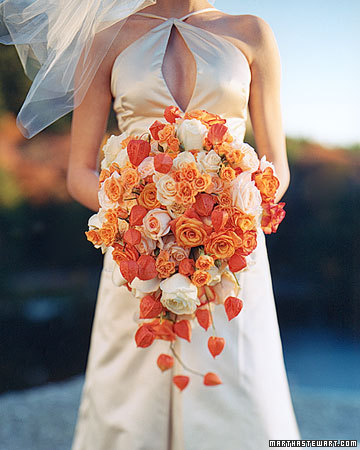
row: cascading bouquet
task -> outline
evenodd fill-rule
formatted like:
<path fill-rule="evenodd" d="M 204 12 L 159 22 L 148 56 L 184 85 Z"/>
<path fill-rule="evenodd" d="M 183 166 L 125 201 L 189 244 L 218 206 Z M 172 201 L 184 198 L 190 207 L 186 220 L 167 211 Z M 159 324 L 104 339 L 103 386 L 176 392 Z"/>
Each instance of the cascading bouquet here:
<path fill-rule="evenodd" d="M 223 304 L 229 321 L 240 313 L 243 303 L 237 296 L 239 292 L 238 274 L 251 266 L 251 254 L 257 246 L 257 235 L 259 227 L 267 234 L 275 232 L 285 215 L 284 203 L 275 203 L 275 197 L 279 184 L 273 165 L 263 156 L 260 161 L 254 149 L 230 131 L 225 119 L 203 110 L 196 110 L 183 114 L 176 106 L 168 106 L 164 112 L 165 123 L 156 120 L 141 137 L 124 134 L 110 137 L 103 148 L 104 155 L 99 181 L 99 211 L 89 219 L 87 238 L 97 248 L 110 251 L 116 263 L 112 279 L 117 286 L 125 285 L 140 301 L 139 314 L 140 324 L 135 334 L 137 347 L 149 347 L 156 338 L 169 341 L 173 355 L 161 354 L 156 362 L 162 371 L 169 369 L 174 365 L 174 357 L 182 363 L 172 344 L 178 337 L 191 341 L 192 321 L 196 320 L 206 331 L 213 323 L 212 311 L 216 304 Z M 215 335 L 214 325 L 214 333 L 208 340 L 208 348 L 214 358 L 222 352 L 226 340 Z M 173 381 L 181 391 L 187 386 L 190 377 L 175 374 Z M 216 385 L 222 383 L 217 375 L 210 372 L 204 375 L 204 385 Z"/>

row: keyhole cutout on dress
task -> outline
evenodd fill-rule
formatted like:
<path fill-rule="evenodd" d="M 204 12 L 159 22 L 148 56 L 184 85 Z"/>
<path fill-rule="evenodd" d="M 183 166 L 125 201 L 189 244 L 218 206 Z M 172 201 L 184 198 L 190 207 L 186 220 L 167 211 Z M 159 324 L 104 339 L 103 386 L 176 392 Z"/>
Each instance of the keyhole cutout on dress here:
<path fill-rule="evenodd" d="M 162 63 L 161 72 L 169 92 L 180 109 L 185 112 L 191 101 L 195 89 L 197 77 L 197 67 L 195 58 L 182 35 L 173 23 L 170 33 Z"/>

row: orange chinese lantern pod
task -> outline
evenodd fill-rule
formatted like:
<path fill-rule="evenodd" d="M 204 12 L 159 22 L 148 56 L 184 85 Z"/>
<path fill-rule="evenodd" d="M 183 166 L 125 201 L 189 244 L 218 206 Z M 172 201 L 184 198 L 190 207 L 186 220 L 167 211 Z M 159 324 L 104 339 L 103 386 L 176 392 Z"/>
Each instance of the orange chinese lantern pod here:
<path fill-rule="evenodd" d="M 210 372 L 204 376 L 204 385 L 211 386 L 222 384 L 222 383 L 221 379 L 214 373 Z"/>
<path fill-rule="evenodd" d="M 238 272 L 243 269 L 247 266 L 246 258 L 237 252 L 235 252 L 233 256 L 229 259 L 228 263 L 230 271 L 234 273 Z"/>
<path fill-rule="evenodd" d="M 188 384 L 190 380 L 189 376 L 177 375 L 173 377 L 173 381 L 176 386 L 180 389 L 180 391 L 184 390 Z"/>
<path fill-rule="evenodd" d="M 165 354 L 160 354 L 157 360 L 157 364 L 161 371 L 163 372 L 167 370 L 172 368 L 174 364 L 174 359 L 172 356 Z"/>
<path fill-rule="evenodd" d="M 205 193 L 201 193 L 197 194 L 196 199 L 194 206 L 196 213 L 197 213 L 201 216 L 205 216 L 205 217 L 210 215 L 213 209 L 215 202 L 215 200 L 213 196 L 209 194 Z"/>
<path fill-rule="evenodd" d="M 176 340 L 176 334 L 174 333 L 173 326 L 173 322 L 164 318 L 161 322 L 158 318 L 156 318 L 149 324 L 152 328 L 152 329 L 155 334 L 155 338 L 158 339 L 172 342 Z"/>
<path fill-rule="evenodd" d="M 173 160 L 168 154 L 164 153 L 159 153 L 155 155 L 154 160 L 154 167 L 156 171 L 164 174 L 168 173 L 171 169 L 173 165 Z"/>
<path fill-rule="evenodd" d="M 181 117 L 181 113 L 180 109 L 176 106 L 169 106 L 165 109 L 164 114 L 164 118 L 170 123 L 175 123 L 177 118 L 179 118 Z"/>
<path fill-rule="evenodd" d="M 145 295 L 147 296 L 143 297 L 140 303 L 140 319 L 150 319 L 155 318 L 162 312 L 163 308 L 162 304 L 151 295 Z"/>
<path fill-rule="evenodd" d="M 210 352 L 214 358 L 220 354 L 223 350 L 225 345 L 225 339 L 220 337 L 212 336 L 208 338 L 208 347 Z"/>
<path fill-rule="evenodd" d="M 135 340 L 137 347 L 145 348 L 148 347 L 154 342 L 155 338 L 155 334 L 152 329 L 148 324 L 142 324 L 138 329 L 135 335 Z"/>
<path fill-rule="evenodd" d="M 211 315 L 208 309 L 206 308 L 207 309 L 198 308 L 196 311 L 196 317 L 200 326 L 204 328 L 207 331 L 211 324 Z"/>
<path fill-rule="evenodd" d="M 143 223 L 143 219 L 148 212 L 148 211 L 144 206 L 138 205 L 134 205 L 131 210 L 129 218 L 130 226 L 141 226 Z"/>
<path fill-rule="evenodd" d="M 143 281 L 152 279 L 156 277 L 158 273 L 156 268 L 156 264 L 155 260 L 152 256 L 148 255 L 141 255 L 137 261 L 138 267 L 139 267 L 138 272 L 138 278 Z"/>
<path fill-rule="evenodd" d="M 225 299 L 224 305 L 227 316 L 229 321 L 231 320 L 239 314 L 242 309 L 243 305 L 243 301 L 238 298 L 229 296 L 226 300 Z"/>
<path fill-rule="evenodd" d="M 210 143 L 214 145 L 222 143 L 223 140 L 228 129 L 225 125 L 218 123 L 211 126 L 208 132 L 207 138 L 210 142 Z"/>
<path fill-rule="evenodd" d="M 147 157 L 148 157 L 150 153 L 151 147 L 150 143 L 144 140 L 138 139 L 132 139 L 134 140 L 130 140 L 127 146 L 127 151 L 130 162 L 135 166 L 139 166 L 142 161 Z"/>
<path fill-rule="evenodd" d="M 191 325 L 189 320 L 182 320 L 180 321 L 175 323 L 174 326 L 174 331 L 176 335 L 188 341 L 189 342 L 191 342 L 191 338 L 192 330 Z"/>
<path fill-rule="evenodd" d="M 225 226 L 227 222 L 229 217 L 228 213 L 224 210 L 219 209 L 215 209 L 211 214 L 211 220 L 215 231 L 217 232 L 223 229 Z"/>
<path fill-rule="evenodd" d="M 126 243 L 134 246 L 140 243 L 141 241 L 141 232 L 135 229 L 128 229 L 124 234 L 123 239 Z"/>
<path fill-rule="evenodd" d="M 194 264 L 194 260 L 189 258 L 184 258 L 184 259 L 180 261 L 178 269 L 179 273 L 185 276 L 190 276 L 194 273 L 195 269 Z"/>
<path fill-rule="evenodd" d="M 151 126 L 149 129 L 152 136 L 154 140 L 159 140 L 159 136 L 158 134 L 165 126 L 165 124 L 160 122 L 161 121 L 156 120 Z"/>
<path fill-rule="evenodd" d="M 119 265 L 122 276 L 130 283 L 134 280 L 134 278 L 138 276 L 138 265 L 136 261 L 130 260 L 122 260 L 124 261 L 120 261 Z"/>

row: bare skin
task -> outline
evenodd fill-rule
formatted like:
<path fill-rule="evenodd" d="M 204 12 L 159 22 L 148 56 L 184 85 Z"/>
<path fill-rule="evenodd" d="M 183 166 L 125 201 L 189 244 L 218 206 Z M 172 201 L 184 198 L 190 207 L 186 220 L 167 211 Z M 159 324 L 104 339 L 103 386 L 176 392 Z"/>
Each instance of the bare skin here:
<path fill-rule="evenodd" d="M 266 155 L 267 159 L 273 161 L 280 183 L 275 201 L 279 201 L 287 190 L 290 178 L 282 120 L 280 101 L 280 85 L 281 75 L 280 58 L 276 41 L 270 26 L 262 19 L 253 15 L 228 15 L 216 10 L 189 17 L 187 22 L 228 39 L 244 53 L 250 65 L 252 79 L 250 87 L 249 111 L 256 144 L 256 149 L 260 157 Z M 99 150 L 105 131 L 111 104 L 110 80 L 112 67 L 115 59 L 125 48 L 152 28 L 158 25 L 162 21 L 139 16 L 131 16 L 114 42 L 92 82 L 81 104 L 74 110 L 71 134 L 71 149 L 69 161 L 67 181 L 68 189 L 73 198 L 85 206 L 95 211 L 99 209 L 97 194 L 98 188 L 98 158 Z M 170 90 L 181 108 L 185 109 L 191 97 L 196 79 L 196 68 L 194 59 L 179 33 L 173 30 L 163 65 L 163 73 Z M 142 11 L 166 17 L 181 17 L 191 12 L 213 6 L 206 1 L 200 0 L 158 0 L 156 4 Z M 106 40 L 106 31 L 97 40 L 96 45 L 101 46 L 102 39 Z"/>

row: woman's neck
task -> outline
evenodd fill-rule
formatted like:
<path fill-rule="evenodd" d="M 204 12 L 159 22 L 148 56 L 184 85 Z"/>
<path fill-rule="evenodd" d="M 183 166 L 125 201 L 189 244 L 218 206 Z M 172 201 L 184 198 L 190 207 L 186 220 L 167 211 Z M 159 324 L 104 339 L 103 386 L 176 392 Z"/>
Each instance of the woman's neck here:
<path fill-rule="evenodd" d="M 207 8 L 214 7 L 209 1 L 205 0 L 157 0 L 155 4 L 143 9 L 142 12 L 145 12 L 160 15 L 164 17 L 181 17 L 189 13 Z"/>

